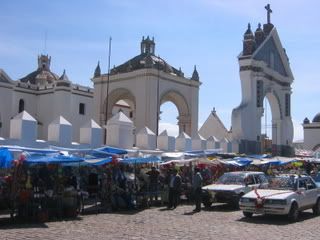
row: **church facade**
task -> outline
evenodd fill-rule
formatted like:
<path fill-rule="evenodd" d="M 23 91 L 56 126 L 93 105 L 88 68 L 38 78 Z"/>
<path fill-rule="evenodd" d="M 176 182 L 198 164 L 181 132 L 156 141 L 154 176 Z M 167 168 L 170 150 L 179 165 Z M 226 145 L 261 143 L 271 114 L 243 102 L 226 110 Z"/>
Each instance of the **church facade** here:
<path fill-rule="evenodd" d="M 10 120 L 20 113 L 26 111 L 37 120 L 38 128 L 38 134 L 37 139 L 48 140 L 48 125 L 60 116 L 62 116 L 73 125 L 72 140 L 79 143 L 80 128 L 92 119 L 93 89 L 72 83 L 69 79 L 65 71 L 59 76 L 50 70 L 51 58 L 47 55 L 40 55 L 38 58 L 38 65 L 37 69 L 19 80 L 13 80 L 6 74 L 4 70 L 0 69 L 0 137 L 7 139 L 10 137 Z"/>
<path fill-rule="evenodd" d="M 266 98 L 270 104 L 272 116 L 272 150 L 275 155 L 292 155 L 293 127 L 291 116 L 291 96 L 292 90 L 291 85 L 294 79 L 290 67 L 289 59 L 281 43 L 277 30 L 271 22 L 270 17 L 271 10 L 268 4 L 266 8 L 268 12 L 268 20 L 262 29 L 260 23 L 254 34 L 249 23 L 244 35 L 243 44 L 243 50 L 238 57 L 239 64 L 242 98 L 240 105 L 232 110 L 232 139 L 240 142 L 239 151 L 246 153 L 257 153 L 261 152 L 261 141 L 262 137 L 261 130 L 261 118 L 264 112 L 263 101 Z"/>
<path fill-rule="evenodd" d="M 158 130 L 160 114 L 160 106 L 165 102 L 169 101 L 176 105 L 179 114 L 178 119 L 179 133 L 185 132 L 191 137 L 196 135 L 198 131 L 198 110 L 199 88 L 201 84 L 199 80 L 199 75 L 195 67 L 191 78 L 186 78 L 182 70 L 169 65 L 166 61 L 155 54 L 155 40 L 148 37 L 142 39 L 140 47 L 140 54 L 120 65 L 112 68 L 109 74 L 102 74 L 98 64 L 94 76 L 92 80 L 94 84 L 94 102 L 93 106 L 94 110 L 94 119 L 102 126 L 106 125 L 108 120 L 112 117 L 115 106 L 121 101 L 129 104 L 129 117 L 134 123 L 136 132 L 138 132 L 146 126 L 153 132 L 158 135 L 160 134 Z"/>

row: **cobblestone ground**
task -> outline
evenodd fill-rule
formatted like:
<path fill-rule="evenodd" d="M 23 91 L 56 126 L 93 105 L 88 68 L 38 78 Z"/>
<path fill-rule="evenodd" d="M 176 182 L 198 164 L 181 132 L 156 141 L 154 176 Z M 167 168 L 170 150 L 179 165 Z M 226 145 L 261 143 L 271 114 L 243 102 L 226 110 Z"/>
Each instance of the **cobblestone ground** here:
<path fill-rule="evenodd" d="M 302 213 L 300 222 L 294 223 L 288 223 L 285 217 L 270 217 L 256 216 L 251 219 L 247 219 L 242 216 L 242 212 L 233 210 L 225 206 L 215 206 L 208 210 L 203 210 L 199 213 L 193 214 L 192 210 L 194 207 L 190 205 L 180 205 L 176 210 L 166 210 L 162 207 L 158 208 L 152 208 L 137 212 L 124 212 L 87 215 L 82 216 L 78 219 L 74 220 L 50 222 L 42 224 L 12 224 L 4 219 L 0 219 L 0 239 L 52 239 L 56 240 L 65 239 L 84 239 L 88 240 L 99 239 L 190 239 L 194 240 L 199 239 L 203 240 L 210 239 L 282 239 L 302 239 L 306 240 L 311 239 L 315 240 L 320 238 L 320 217 L 314 217 L 311 211 L 307 211 Z"/>

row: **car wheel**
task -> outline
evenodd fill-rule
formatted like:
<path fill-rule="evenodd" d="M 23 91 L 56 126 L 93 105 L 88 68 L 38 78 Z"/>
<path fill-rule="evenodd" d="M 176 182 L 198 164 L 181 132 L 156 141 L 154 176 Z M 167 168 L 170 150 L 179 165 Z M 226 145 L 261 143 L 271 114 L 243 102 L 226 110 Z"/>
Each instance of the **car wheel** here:
<path fill-rule="evenodd" d="M 291 206 L 288 216 L 288 219 L 292 222 L 297 222 L 299 218 L 299 211 L 297 203 L 294 202 Z"/>
<path fill-rule="evenodd" d="M 313 214 L 317 216 L 320 215 L 320 199 L 317 199 L 317 201 L 315 205 L 313 206 L 312 211 L 313 209 Z"/>
<path fill-rule="evenodd" d="M 210 208 L 212 204 L 211 197 L 209 193 L 207 192 L 203 192 L 202 195 L 202 201 L 203 205 L 207 208 Z"/>
<path fill-rule="evenodd" d="M 207 208 L 210 208 L 212 204 L 212 202 L 208 199 L 207 199 L 203 201 L 203 205 Z"/>
<path fill-rule="evenodd" d="M 248 218 L 252 218 L 253 214 L 254 213 L 243 211 L 243 215 Z"/>

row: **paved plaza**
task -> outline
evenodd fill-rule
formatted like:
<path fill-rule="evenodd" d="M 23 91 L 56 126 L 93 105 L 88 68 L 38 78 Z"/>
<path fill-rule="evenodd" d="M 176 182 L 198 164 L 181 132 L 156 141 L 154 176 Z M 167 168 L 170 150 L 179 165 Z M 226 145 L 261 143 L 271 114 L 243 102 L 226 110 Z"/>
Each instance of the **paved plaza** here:
<path fill-rule="evenodd" d="M 83 239 L 87 240 L 100 239 L 193 239 L 199 239 L 203 240 L 210 239 L 276 239 L 280 240 L 289 239 L 319 239 L 320 233 L 319 222 L 320 224 L 320 217 L 314 217 L 311 211 L 307 211 L 301 214 L 301 220 L 296 223 L 288 223 L 285 217 L 269 217 L 257 216 L 252 219 L 247 219 L 242 216 L 242 212 L 237 210 L 233 210 L 225 206 L 214 206 L 209 210 L 203 210 L 199 213 L 192 213 L 194 207 L 190 205 L 182 205 L 174 210 L 166 210 L 162 207 L 146 209 L 142 211 L 129 212 L 125 211 L 114 213 L 104 213 L 80 216 L 78 219 L 63 221 L 56 221 L 44 223 L 24 224 L 11 224 L 7 219 L 0 219 L 0 239 L 10 240 L 13 239 L 71 239 Z"/>

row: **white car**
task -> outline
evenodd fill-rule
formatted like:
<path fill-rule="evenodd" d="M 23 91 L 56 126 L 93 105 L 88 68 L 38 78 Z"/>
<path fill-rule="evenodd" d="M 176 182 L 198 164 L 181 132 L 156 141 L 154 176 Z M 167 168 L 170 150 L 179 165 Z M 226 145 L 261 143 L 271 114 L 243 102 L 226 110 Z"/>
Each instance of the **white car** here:
<path fill-rule="evenodd" d="M 238 207 L 239 200 L 241 196 L 250 191 L 254 188 L 265 188 L 268 184 L 268 180 L 263 172 L 258 172 L 242 171 L 240 172 L 229 172 L 224 174 L 219 178 L 217 182 L 206 186 L 202 187 L 202 201 L 205 207 L 209 207 L 215 202 L 227 203 L 232 205 Z"/>
<path fill-rule="evenodd" d="M 290 221 L 297 221 L 299 217 L 299 213 L 304 210 L 312 208 L 315 215 L 320 215 L 320 190 L 312 178 L 306 175 L 279 175 L 269 180 L 269 189 L 256 189 L 246 194 L 240 199 L 239 206 L 245 217 L 252 217 L 253 214 L 280 215 L 287 215 Z"/>

